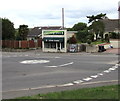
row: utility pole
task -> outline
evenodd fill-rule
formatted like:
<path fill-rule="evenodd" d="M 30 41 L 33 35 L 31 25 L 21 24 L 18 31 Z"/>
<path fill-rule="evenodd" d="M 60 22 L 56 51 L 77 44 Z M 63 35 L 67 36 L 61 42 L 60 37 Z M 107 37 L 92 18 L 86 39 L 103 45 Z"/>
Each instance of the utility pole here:
<path fill-rule="evenodd" d="M 118 19 L 120 19 L 120 0 L 118 3 Z"/>
<path fill-rule="evenodd" d="M 64 8 L 62 8 L 62 29 L 64 29 Z"/>
<path fill-rule="evenodd" d="M 120 32 L 120 0 L 118 3 L 118 38 L 120 38 L 120 34 L 119 36 Z"/>

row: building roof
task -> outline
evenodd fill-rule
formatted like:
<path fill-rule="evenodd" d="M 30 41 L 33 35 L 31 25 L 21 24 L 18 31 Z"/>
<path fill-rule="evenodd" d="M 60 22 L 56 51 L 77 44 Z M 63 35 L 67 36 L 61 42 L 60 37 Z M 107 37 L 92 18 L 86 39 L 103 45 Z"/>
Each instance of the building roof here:
<path fill-rule="evenodd" d="M 42 26 L 40 27 L 35 27 L 29 31 L 28 36 L 29 37 L 37 37 L 42 34 L 42 30 L 61 30 L 63 28 L 60 26 Z"/>
<path fill-rule="evenodd" d="M 103 22 L 105 26 L 105 32 L 111 32 L 115 31 L 119 29 L 120 31 L 120 19 L 102 19 L 104 20 L 100 20 Z"/>
<path fill-rule="evenodd" d="M 77 31 L 67 31 L 67 34 L 73 34 L 74 32 L 74 34 L 79 32 Z"/>

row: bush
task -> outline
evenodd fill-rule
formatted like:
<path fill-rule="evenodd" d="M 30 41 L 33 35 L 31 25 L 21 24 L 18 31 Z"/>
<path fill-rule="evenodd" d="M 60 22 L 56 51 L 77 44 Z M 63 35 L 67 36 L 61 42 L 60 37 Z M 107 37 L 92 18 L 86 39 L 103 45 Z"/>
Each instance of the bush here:
<path fill-rule="evenodd" d="M 69 37 L 68 43 L 71 44 L 76 44 L 77 42 L 77 40 L 74 36 L 74 34 L 70 39 Z"/>

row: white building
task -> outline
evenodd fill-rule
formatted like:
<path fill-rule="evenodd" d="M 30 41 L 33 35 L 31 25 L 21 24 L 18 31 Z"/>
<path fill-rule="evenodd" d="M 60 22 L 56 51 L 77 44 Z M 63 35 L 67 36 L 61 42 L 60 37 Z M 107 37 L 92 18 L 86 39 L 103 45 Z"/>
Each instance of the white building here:
<path fill-rule="evenodd" d="M 42 46 L 43 52 L 67 52 L 67 34 L 66 36 L 67 31 L 65 30 L 42 30 Z"/>

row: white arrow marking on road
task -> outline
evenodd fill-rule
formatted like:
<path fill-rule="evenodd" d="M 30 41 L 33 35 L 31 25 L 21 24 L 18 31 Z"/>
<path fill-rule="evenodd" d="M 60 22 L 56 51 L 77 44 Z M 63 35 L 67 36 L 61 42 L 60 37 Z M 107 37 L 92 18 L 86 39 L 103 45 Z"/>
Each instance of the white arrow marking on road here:
<path fill-rule="evenodd" d="M 73 64 L 75 62 L 70 62 L 70 63 L 59 65 L 59 66 L 63 67 L 61 66 L 65 66 Z"/>
<path fill-rule="evenodd" d="M 44 66 L 47 67 L 61 67 L 73 64 L 75 62 L 72 62 L 68 63 L 56 66 Z"/>

